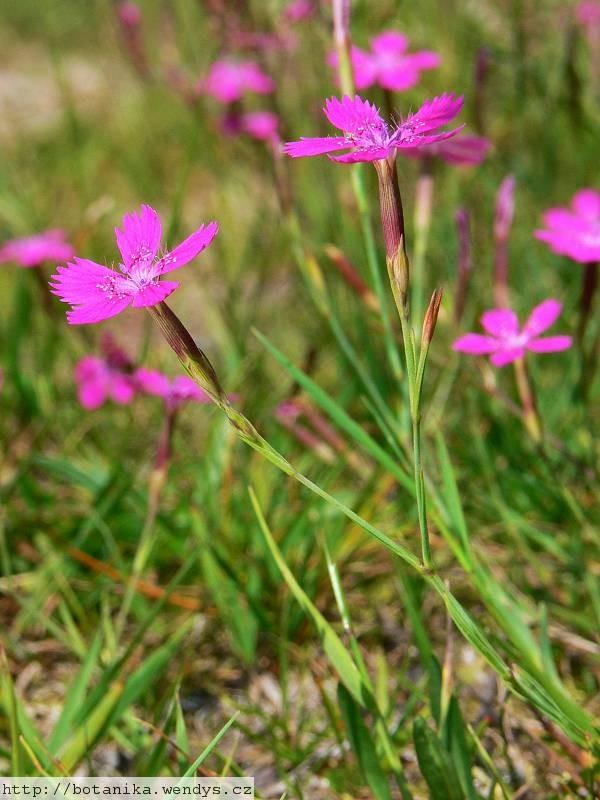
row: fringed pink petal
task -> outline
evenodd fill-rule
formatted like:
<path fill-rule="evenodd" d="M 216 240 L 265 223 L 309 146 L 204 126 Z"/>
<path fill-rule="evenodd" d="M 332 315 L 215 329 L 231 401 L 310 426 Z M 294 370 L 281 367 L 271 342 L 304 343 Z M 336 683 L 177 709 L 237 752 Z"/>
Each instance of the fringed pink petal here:
<path fill-rule="evenodd" d="M 572 337 L 564 335 L 556 335 L 558 336 L 544 337 L 528 342 L 526 346 L 528 350 L 538 353 L 544 353 L 564 351 L 570 348 L 573 342 Z"/>
<path fill-rule="evenodd" d="M 159 215 L 154 209 L 147 205 L 142 205 L 139 213 L 133 212 L 124 216 L 122 222 L 122 230 L 115 228 L 115 234 L 118 247 L 121 253 L 125 269 L 128 273 L 141 265 L 150 264 L 155 257 L 160 246 L 162 231 Z"/>
<path fill-rule="evenodd" d="M 163 274 L 179 268 L 192 260 L 207 247 L 211 244 L 218 232 L 218 225 L 215 221 L 202 226 L 171 251 L 164 256 L 156 265 L 157 270 L 157 274 Z"/>
<path fill-rule="evenodd" d="M 385 124 L 376 107 L 368 101 L 363 99 L 357 95 L 353 98 L 346 95 L 340 99 L 333 97 L 325 101 L 324 112 L 330 123 L 339 129 L 348 133 L 356 133 L 364 131 L 365 127 L 385 128 Z"/>
<path fill-rule="evenodd" d="M 133 299 L 132 307 L 136 308 L 145 307 L 156 305 L 164 300 L 180 286 L 179 282 L 167 281 L 158 281 L 160 282 L 150 284 L 136 293 Z"/>
<path fill-rule="evenodd" d="M 521 358 L 525 355 L 525 349 L 522 347 L 514 347 L 512 348 L 507 348 L 499 351 L 491 355 L 490 360 L 493 365 L 497 367 L 501 367 L 513 362 Z"/>
<path fill-rule="evenodd" d="M 486 332 L 500 339 L 505 339 L 517 335 L 519 331 L 519 322 L 516 314 L 511 309 L 492 309 L 483 313 L 481 317 L 481 324 Z"/>
<path fill-rule="evenodd" d="M 537 306 L 533 309 L 523 328 L 523 332 L 533 339 L 553 325 L 559 317 L 562 310 L 562 304 L 558 301 L 554 299 L 548 299 Z"/>
<path fill-rule="evenodd" d="M 305 157 L 309 156 L 320 155 L 336 151 L 351 146 L 346 137 L 316 137 L 312 138 L 304 138 L 298 141 L 290 142 L 286 143 L 283 148 L 285 153 L 293 158 Z"/>
<path fill-rule="evenodd" d="M 458 352 L 462 352 L 472 355 L 488 355 L 495 352 L 500 348 L 501 344 L 497 339 L 479 334 L 473 333 L 469 333 L 460 337 L 452 344 L 452 349 Z"/>

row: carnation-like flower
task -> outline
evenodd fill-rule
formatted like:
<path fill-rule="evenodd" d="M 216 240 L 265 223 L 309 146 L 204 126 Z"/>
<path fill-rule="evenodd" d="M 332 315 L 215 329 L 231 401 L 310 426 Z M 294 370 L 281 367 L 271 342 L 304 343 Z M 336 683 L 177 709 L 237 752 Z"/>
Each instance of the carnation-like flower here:
<path fill-rule="evenodd" d="M 156 211 L 144 204 L 139 213 L 132 213 L 124 216 L 121 229 L 115 228 L 116 241 L 122 257 L 118 272 L 87 259 L 75 258 L 65 266 L 59 266 L 50 283 L 54 294 L 74 308 L 66 314 L 70 324 L 94 323 L 114 316 L 129 307 L 143 307 L 156 305 L 165 299 L 179 286 L 178 282 L 161 280 L 163 275 L 183 266 L 192 260 L 211 243 L 218 231 L 218 224 L 214 222 L 202 226 L 171 251 L 159 256 L 162 231 L 160 219 Z"/>
<path fill-rule="evenodd" d="M 389 91 L 405 91 L 414 87 L 419 82 L 422 71 L 437 68 L 441 62 L 441 58 L 436 52 L 424 50 L 413 53 L 407 52 L 409 44 L 407 37 L 397 31 L 387 31 L 371 39 L 369 51 L 355 46 L 351 47 L 351 60 L 355 85 L 358 90 L 366 89 L 376 84 Z M 338 57 L 335 52 L 329 55 L 329 62 L 334 68 L 338 68 Z"/>
<path fill-rule="evenodd" d="M 247 93 L 267 94 L 274 91 L 275 85 L 270 76 L 266 74 L 256 62 L 250 61 L 236 61 L 229 59 L 223 59 L 213 63 L 205 79 L 198 84 L 197 90 L 201 93 L 208 94 L 225 105 L 239 100 Z"/>
<path fill-rule="evenodd" d="M 422 159 L 427 158 L 438 158 L 450 164 L 460 166 L 475 166 L 480 164 L 485 158 L 492 146 L 490 140 L 484 137 L 472 135 L 461 135 L 450 139 L 424 145 L 414 148 L 407 148 L 403 150 L 403 155 L 410 157 Z"/>
<path fill-rule="evenodd" d="M 140 390 L 150 395 L 161 397 L 169 411 L 174 411 L 189 401 L 205 404 L 212 402 L 209 396 L 189 377 L 185 375 L 178 375 L 172 380 L 158 371 L 141 368 L 135 372 L 135 381 Z"/>
<path fill-rule="evenodd" d="M 25 268 L 37 267 L 46 262 L 58 262 L 70 259 L 74 256 L 74 249 L 67 241 L 65 231 L 58 229 L 54 229 L 27 237 L 10 240 L 0 247 L 0 263 L 13 262 Z"/>
<path fill-rule="evenodd" d="M 574 195 L 570 208 L 559 207 L 550 209 L 544 213 L 543 218 L 545 228 L 535 231 L 536 238 L 547 243 L 552 251 L 560 255 L 566 256 L 580 263 L 593 263 L 600 260 L 600 192 L 590 189 L 582 189 Z"/>
<path fill-rule="evenodd" d="M 286 143 L 284 151 L 292 157 L 303 157 L 326 154 L 341 150 L 350 150 L 345 155 L 331 156 L 332 160 L 344 163 L 366 162 L 386 159 L 395 155 L 396 151 L 431 144 L 454 136 L 462 127 L 441 133 L 439 129 L 451 121 L 462 108 L 464 98 L 449 94 L 445 94 L 427 101 L 413 114 L 409 114 L 404 120 L 390 126 L 385 122 L 374 105 L 358 96 L 328 99 L 325 104 L 324 112 L 330 123 L 342 131 L 343 135 L 315 138 L 304 138 L 299 141 Z"/>
<path fill-rule="evenodd" d="M 483 313 L 480 322 L 487 335 L 472 333 L 465 334 L 454 342 L 453 350 L 473 355 L 490 355 L 490 361 L 494 366 L 501 367 L 523 357 L 527 351 L 542 353 L 556 352 L 568 349 L 572 343 L 572 337 L 563 335 L 540 337 L 558 318 L 562 309 L 562 304 L 554 299 L 548 299 L 535 307 L 521 329 L 516 313 L 509 309 L 493 309 Z"/>
<path fill-rule="evenodd" d="M 87 410 L 94 410 L 103 405 L 109 398 L 118 404 L 125 405 L 131 402 L 136 392 L 137 384 L 132 374 L 133 368 L 132 362 L 123 350 L 107 335 L 102 342 L 101 348 L 103 353 L 102 357 L 94 356 L 86 356 L 79 361 L 75 369 L 75 378 L 78 385 L 78 396 L 80 404 Z"/>

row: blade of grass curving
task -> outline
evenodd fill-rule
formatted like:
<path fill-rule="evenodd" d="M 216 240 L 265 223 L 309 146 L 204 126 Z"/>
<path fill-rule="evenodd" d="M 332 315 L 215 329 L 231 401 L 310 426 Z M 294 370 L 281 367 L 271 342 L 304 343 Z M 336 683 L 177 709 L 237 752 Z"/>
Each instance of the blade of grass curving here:
<path fill-rule="evenodd" d="M 54 727 L 48 742 L 48 747 L 51 752 L 56 752 L 69 735 L 73 723 L 86 695 L 93 672 L 97 664 L 102 642 L 102 636 L 99 630 L 87 650 L 84 660 L 74 681 L 65 695 L 62 711 Z"/>
<path fill-rule="evenodd" d="M 181 777 L 186 778 L 191 777 L 202 764 L 215 748 L 233 724 L 239 715 L 240 711 L 236 711 L 232 717 L 228 721 L 220 730 L 207 746 L 194 761 Z"/>

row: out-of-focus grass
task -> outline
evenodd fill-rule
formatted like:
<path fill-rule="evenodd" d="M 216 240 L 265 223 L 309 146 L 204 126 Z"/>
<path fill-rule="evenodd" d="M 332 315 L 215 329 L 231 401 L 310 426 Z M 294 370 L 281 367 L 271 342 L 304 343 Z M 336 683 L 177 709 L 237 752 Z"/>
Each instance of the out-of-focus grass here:
<path fill-rule="evenodd" d="M 72 367 L 97 345 L 100 329 L 69 329 L 57 301 L 47 310 L 32 274 L 5 265 L 0 272 L 0 328 L 4 382 L 0 399 L 3 458 L 0 470 L 3 641 L 9 665 L 3 671 L 0 753 L 3 772 L 73 769 L 134 774 L 182 773 L 237 708 L 242 712 L 204 767 L 253 774 L 264 797 L 348 797 L 379 781 L 352 698 L 336 694 L 336 677 L 305 612 L 281 579 L 248 498 L 250 484 L 296 581 L 353 652 L 350 633 L 340 626 L 324 545 L 336 566 L 377 700 L 417 798 L 428 794 L 413 753 L 432 753 L 436 746 L 413 720 L 434 720 L 441 736 L 456 742 L 456 710 L 444 722 L 435 708 L 454 693 L 469 724 L 467 755 L 481 796 L 503 784 L 508 797 L 529 781 L 532 797 L 566 796 L 587 781 L 585 768 L 552 727 L 543 728 L 529 705 L 507 699 L 489 668 L 448 624 L 442 604 L 378 545 L 239 445 L 215 409 L 186 407 L 174 440 L 175 454 L 157 520 L 146 582 L 189 599 L 192 609 L 137 594 L 121 641 L 114 626 L 124 584 L 76 560 L 75 547 L 127 577 L 143 523 L 148 479 L 160 424 L 160 406 L 149 398 L 88 413 L 76 404 Z M 472 213 L 474 269 L 464 330 L 492 303 L 492 217 L 495 191 L 507 172 L 517 175 L 517 209 L 510 245 L 512 297 L 521 315 L 549 295 L 564 300 L 563 329 L 575 329 L 581 270 L 547 252 L 531 235 L 545 207 L 566 202 L 576 188 L 599 185 L 597 98 L 593 97 L 585 44 L 579 40 L 574 65 L 581 87 L 573 94 L 566 58 L 569 11 L 559 3 L 418 3 L 354 3 L 352 36 L 359 45 L 385 27 L 399 26 L 418 46 L 439 49 L 444 65 L 397 102 L 400 114 L 441 90 L 465 91 L 464 121 L 474 126 L 474 58 L 484 45 L 491 55 L 482 117 L 495 149 L 482 167 L 463 171 L 436 164 L 434 214 L 427 263 L 427 290 L 446 285 L 426 386 L 425 465 L 432 493 L 445 491 L 434 435 L 441 429 L 449 449 L 473 549 L 549 649 L 570 695 L 592 715 L 597 709 L 599 645 L 597 387 L 585 406 L 573 394 L 579 367 L 575 350 L 531 363 L 544 425 L 561 444 L 542 459 L 525 438 L 521 422 L 483 391 L 476 364 L 450 354 L 457 245 L 453 217 L 459 204 Z M 217 366 L 225 384 L 268 438 L 311 478 L 416 553 L 418 533 L 413 499 L 368 455 L 358 469 L 342 459 L 327 465 L 289 436 L 273 417 L 277 403 L 289 397 L 295 381 L 250 332 L 254 326 L 320 385 L 392 455 L 354 364 L 349 362 L 294 263 L 288 227 L 278 205 L 269 150 L 256 143 L 219 134 L 216 107 L 208 100 L 192 110 L 164 83 L 142 83 L 122 53 L 110 3 L 24 0 L 2 7 L 0 101 L 3 105 L 0 228 L 2 239 L 63 225 L 82 255 L 111 263 L 116 257 L 111 230 L 125 212 L 147 201 L 164 215 L 171 243 L 206 219 L 219 219 L 221 235 L 197 263 L 185 268 L 173 305 Z M 318 159 L 288 164 L 303 241 L 322 266 L 337 318 L 393 416 L 403 399 L 386 367 L 380 328 L 331 267 L 322 247 L 337 244 L 369 280 L 348 170 Z M 327 7 L 300 31 L 297 50 L 269 57 L 285 139 L 325 131 L 321 100 L 337 90 L 323 64 L 330 36 Z M 220 51 L 226 26 L 201 2 L 143 3 L 145 41 L 153 70 L 179 63 L 195 80 Z M 447 543 L 433 526 L 433 549 L 440 573 L 510 665 L 521 658 L 472 578 L 459 569 Z M 131 354 L 175 374 L 175 361 L 141 314 L 130 313 L 104 324 Z M 257 2 L 241 7 L 243 23 L 263 29 L 277 20 L 279 4 Z M 398 168 L 410 227 L 417 165 L 401 160 Z M 508 369 L 497 375 L 503 393 L 514 394 Z M 377 223 L 374 179 L 365 173 Z"/>

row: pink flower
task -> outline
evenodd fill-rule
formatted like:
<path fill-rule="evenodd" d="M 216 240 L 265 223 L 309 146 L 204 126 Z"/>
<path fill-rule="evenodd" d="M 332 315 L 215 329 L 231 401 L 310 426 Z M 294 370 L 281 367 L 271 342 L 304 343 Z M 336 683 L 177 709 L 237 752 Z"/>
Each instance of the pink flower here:
<path fill-rule="evenodd" d="M 582 25 L 591 29 L 600 25 L 600 2 L 597 0 L 582 0 L 577 6 L 575 11 L 578 22 Z"/>
<path fill-rule="evenodd" d="M 600 193 L 592 189 L 582 189 L 575 194 L 572 200 L 571 208 L 553 208 L 544 213 L 543 218 L 545 229 L 535 231 L 536 238 L 547 243 L 552 251 L 560 255 L 566 256 L 580 263 L 592 263 L 600 260 Z"/>
<path fill-rule="evenodd" d="M 206 78 L 198 84 L 197 91 L 210 95 L 220 102 L 227 104 L 240 100 L 244 94 L 249 93 L 267 94 L 273 92 L 275 85 L 273 81 L 261 68 L 257 63 L 250 61 L 234 61 L 226 58 L 213 63 Z"/>
<path fill-rule="evenodd" d="M 122 259 L 118 272 L 86 259 L 76 258 L 65 267 L 60 265 L 49 283 L 54 294 L 74 308 L 66 314 L 70 324 L 94 323 L 112 317 L 129 307 L 142 307 L 155 305 L 167 298 L 180 284 L 176 282 L 160 280 L 164 274 L 183 266 L 192 260 L 211 243 L 218 230 L 216 221 L 201 227 L 171 251 L 158 258 L 161 236 L 161 224 L 157 211 L 146 205 L 142 205 L 140 212 L 125 215 L 122 222 L 123 230 L 115 229 L 116 240 Z"/>
<path fill-rule="evenodd" d="M 188 376 L 180 375 L 171 380 L 165 375 L 157 371 L 140 368 L 135 372 L 135 379 L 138 386 L 142 391 L 150 395 L 162 397 L 169 411 L 174 411 L 189 401 L 205 404 L 211 403 L 210 397 Z"/>
<path fill-rule="evenodd" d="M 480 164 L 485 158 L 492 146 L 491 142 L 487 138 L 473 135 L 455 136 L 455 138 L 404 150 L 403 155 L 416 158 L 437 157 L 450 164 L 461 166 L 475 166 Z"/>
<path fill-rule="evenodd" d="M 445 94 L 424 103 L 419 110 L 397 124 L 390 126 L 383 120 L 375 106 L 358 96 L 351 98 L 345 95 L 342 99 L 332 98 L 326 101 L 324 112 L 330 123 L 342 131 L 344 135 L 315 138 L 305 138 L 298 141 L 287 143 L 284 147 L 285 152 L 292 157 L 302 157 L 326 154 L 340 150 L 350 150 L 345 155 L 329 157 L 336 162 L 347 163 L 382 160 L 395 155 L 396 151 L 433 143 L 454 136 L 460 128 L 451 131 L 434 133 L 457 115 L 462 107 L 464 99 L 453 94 Z"/>
<path fill-rule="evenodd" d="M 419 82 L 422 71 L 437 68 L 441 62 L 440 56 L 432 51 L 407 52 L 409 42 L 407 37 L 396 31 L 387 31 L 371 39 L 369 52 L 353 45 L 351 52 L 351 58 L 356 88 L 362 90 L 377 84 L 383 88 L 392 91 L 405 91 L 415 86 Z M 329 55 L 329 63 L 336 69 L 339 63 L 336 52 Z"/>
<path fill-rule="evenodd" d="M 116 344 L 110 336 L 106 336 L 102 343 L 103 357 L 87 356 L 81 359 L 75 367 L 75 378 L 78 385 L 78 395 L 80 404 L 87 410 L 93 410 L 103 405 L 108 398 L 121 405 L 129 404 L 134 397 L 137 387 L 132 374 L 132 363 L 126 354 Z"/>
<path fill-rule="evenodd" d="M 66 240 L 66 235 L 64 231 L 59 229 L 52 229 L 45 232 L 27 237 L 14 239 L 7 242 L 0 248 L 0 263 L 14 262 L 23 267 L 29 268 L 39 266 L 46 261 L 57 262 L 70 259 L 74 256 L 74 249 Z"/>
<path fill-rule="evenodd" d="M 132 29 L 136 28 L 140 25 L 142 17 L 141 10 L 137 4 L 129 0 L 125 0 L 117 5 L 117 13 L 119 20 L 124 27 Z"/>
<path fill-rule="evenodd" d="M 315 8 L 311 0 L 293 0 L 285 7 L 283 14 L 284 19 L 292 23 L 296 23 L 308 19 L 314 14 Z"/>
<path fill-rule="evenodd" d="M 267 141 L 277 137 L 279 121 L 275 113 L 268 111 L 256 111 L 246 113 L 242 115 L 241 125 L 242 131 L 258 140 Z"/>
<path fill-rule="evenodd" d="M 534 308 L 521 330 L 516 314 L 511 309 L 493 309 L 485 312 L 481 318 L 481 324 L 488 335 L 469 333 L 456 340 L 453 345 L 453 350 L 474 355 L 491 355 L 490 361 L 495 366 L 500 367 L 523 357 L 527 351 L 539 353 L 557 352 L 568 349 L 572 343 L 572 337 L 563 335 L 547 337 L 539 337 L 542 333 L 555 323 L 562 310 L 562 304 L 555 299 L 549 299 Z"/>
<path fill-rule="evenodd" d="M 246 134 L 260 141 L 269 141 L 277 138 L 279 119 L 275 113 L 268 111 L 256 111 L 244 113 L 234 112 L 226 114 L 222 122 L 222 128 L 223 132 L 229 135 L 233 135 Z"/>

